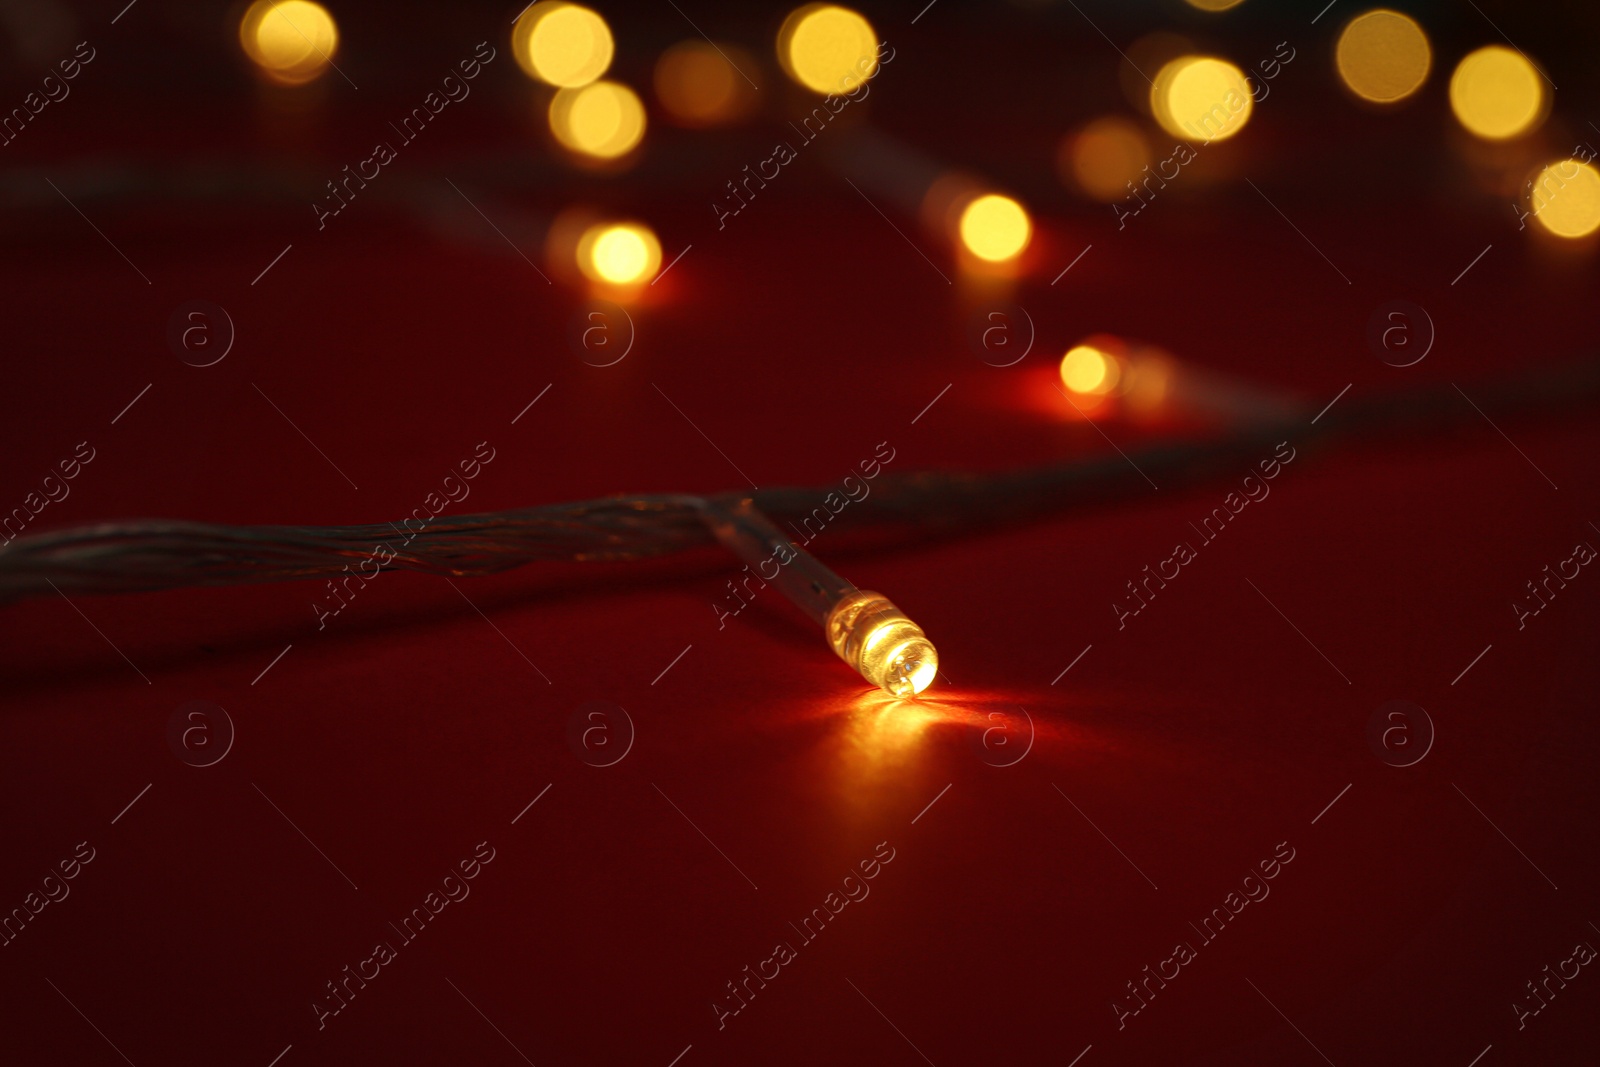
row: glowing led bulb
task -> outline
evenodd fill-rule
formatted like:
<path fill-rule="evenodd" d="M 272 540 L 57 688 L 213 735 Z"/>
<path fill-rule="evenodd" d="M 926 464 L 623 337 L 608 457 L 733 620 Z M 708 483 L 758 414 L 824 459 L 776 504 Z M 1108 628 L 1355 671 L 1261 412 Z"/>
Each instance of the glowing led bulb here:
<path fill-rule="evenodd" d="M 580 237 L 577 247 L 577 263 L 583 274 L 592 280 L 619 286 L 630 286 L 646 282 L 654 276 L 661 260 L 661 248 L 658 240 L 650 228 L 638 223 L 602 223 L 591 227 Z"/>
<path fill-rule="evenodd" d="M 1569 158 L 1546 166 L 1533 182 L 1529 198 L 1534 219 L 1552 234 L 1567 238 L 1585 237 L 1600 228 L 1600 170 L 1581 160 Z"/>
<path fill-rule="evenodd" d="M 796 9 L 786 18 L 778 34 L 777 51 L 780 64 L 793 80 L 814 92 L 835 95 L 854 92 L 861 83 L 875 74 L 878 67 L 879 40 L 871 24 L 857 12 L 834 4 L 815 3 Z"/>
<path fill-rule="evenodd" d="M 838 656 L 867 679 L 895 697 L 916 696 L 930 685 L 938 671 L 937 653 L 922 630 L 891 602 L 878 592 L 856 590 L 839 600 L 828 614 L 825 625 L 829 643 Z"/>
<path fill-rule="evenodd" d="M 598 81 L 575 89 L 564 89 L 556 93 L 550 105 L 548 117 L 552 132 L 560 143 L 580 155 L 600 160 L 616 159 L 632 150 L 643 137 L 646 125 L 645 111 L 639 97 L 627 86 L 611 81 Z"/>
<path fill-rule="evenodd" d="M 1345 27 L 1336 45 L 1335 58 L 1339 74 L 1349 89 L 1363 99 L 1378 103 L 1390 103 L 1411 95 L 1424 83 L 1431 67 L 1432 53 L 1426 34 L 1415 20 L 1401 13 L 1386 9 L 1374 9 L 1356 17 Z"/>
<path fill-rule="evenodd" d="M 973 199 L 962 212 L 959 223 L 960 240 L 971 253 L 985 261 L 1000 262 L 1014 258 L 1026 248 L 1031 238 L 1032 226 L 1025 209 L 1015 199 L 995 194 L 987 194 Z"/>
<path fill-rule="evenodd" d="M 1236 65 L 1216 57 L 1185 55 L 1163 64 L 1149 89 L 1152 113 L 1162 127 L 1176 137 L 1201 140 L 1207 143 L 1232 137 L 1247 124 L 1253 109 L 1253 97 L 1248 80 Z"/>
<path fill-rule="evenodd" d="M 241 45 L 248 56 L 269 79 L 283 85 L 299 85 L 314 80 L 330 65 L 338 44 L 338 31 L 331 14 L 319 4 L 304 0 L 257 0 L 247 10 L 241 22 L 239 33 Z"/>
<path fill-rule="evenodd" d="M 747 562 L 744 589 L 754 580 L 760 589 L 773 584 L 823 630 L 834 653 L 868 681 L 895 697 L 914 697 L 929 686 L 938 672 L 938 655 L 922 630 L 881 594 L 857 589 L 800 547 L 756 509 L 751 497 L 694 498 L 702 518 L 719 542 Z M 738 595 L 730 581 L 729 590 Z"/>
<path fill-rule="evenodd" d="M 1509 139 L 1530 131 L 1543 119 L 1546 100 L 1541 75 L 1536 67 L 1518 52 L 1497 44 L 1475 50 L 1460 61 L 1450 81 L 1449 94 L 1453 112 L 1464 127 L 1477 136 L 1492 140 Z"/>
<path fill-rule="evenodd" d="M 606 72 L 613 58 L 614 44 L 610 30 L 604 18 L 589 8 L 562 0 L 548 0 L 530 6 L 516 22 L 512 36 L 512 52 L 517 63 L 529 76 L 560 88 L 574 88 L 592 83 Z"/>
<path fill-rule="evenodd" d="M 1082 394 L 1105 395 L 1115 389 L 1122 374 L 1121 365 L 1115 356 L 1098 348 L 1088 345 L 1078 345 L 1069 350 L 1064 356 L 1060 366 L 1060 373 L 1064 383 L 1071 391 Z"/>

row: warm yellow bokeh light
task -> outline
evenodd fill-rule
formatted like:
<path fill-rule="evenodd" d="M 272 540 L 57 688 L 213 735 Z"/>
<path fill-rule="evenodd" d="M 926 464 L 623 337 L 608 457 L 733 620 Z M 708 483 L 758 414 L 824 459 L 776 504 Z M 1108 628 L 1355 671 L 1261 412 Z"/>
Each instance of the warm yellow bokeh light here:
<path fill-rule="evenodd" d="M 675 122 L 685 126 L 701 128 L 726 124 L 744 117 L 754 110 L 756 89 L 745 78 L 757 67 L 752 56 L 731 44 L 714 45 L 704 41 L 684 41 L 669 48 L 661 55 L 654 68 L 654 89 L 661 106 Z"/>
<path fill-rule="evenodd" d="M 315 79 L 330 65 L 338 44 L 338 31 L 332 15 L 322 6 L 309 0 L 257 0 L 247 10 L 240 24 L 240 42 L 247 55 L 268 78 L 281 84 L 300 85 Z"/>
<path fill-rule="evenodd" d="M 1432 53 L 1426 34 L 1415 20 L 1401 13 L 1386 9 L 1375 9 L 1358 16 L 1345 27 L 1336 46 L 1336 66 L 1345 85 L 1360 98 L 1379 103 L 1393 102 L 1411 95 L 1424 83 L 1431 67 Z"/>
<path fill-rule="evenodd" d="M 1509 139 L 1528 132 L 1537 126 L 1544 116 L 1545 96 L 1541 73 L 1525 57 L 1513 50 L 1499 45 L 1492 45 L 1474 51 L 1461 60 L 1452 76 L 1449 88 L 1451 106 L 1458 120 L 1473 134 L 1491 140 Z"/>
<path fill-rule="evenodd" d="M 1129 414 L 1136 418 L 1159 418 L 1170 406 L 1169 401 L 1176 399 L 1180 392 L 1175 380 L 1178 374 L 1177 365 L 1173 359 L 1162 351 L 1146 349 L 1140 352 L 1137 357 L 1129 360 L 1127 367 L 1128 381 L 1121 388 L 1122 402 Z"/>
<path fill-rule="evenodd" d="M 619 158 L 635 147 L 643 137 L 646 125 L 645 111 L 639 97 L 626 86 L 611 81 L 599 81 L 576 89 L 564 89 L 556 93 L 549 110 L 549 122 L 553 134 L 562 145 L 582 155 L 604 160 Z"/>
<path fill-rule="evenodd" d="M 879 40 L 871 24 L 857 12 L 837 5 L 818 3 L 798 8 L 785 19 L 778 36 L 777 52 L 780 63 L 787 74 L 804 87 L 821 94 L 848 94 L 877 72 Z"/>
<path fill-rule="evenodd" d="M 1107 116 L 1090 122 L 1063 144 L 1062 172 L 1089 196 L 1095 199 L 1110 202 L 1126 196 L 1126 186 L 1151 162 L 1149 148 L 1137 125 L 1121 117 Z"/>
<path fill-rule="evenodd" d="M 1252 93 L 1244 73 L 1235 65 L 1219 58 L 1203 56 L 1182 56 L 1163 65 L 1152 84 L 1150 94 L 1152 113 L 1162 127 L 1176 137 L 1207 142 L 1227 139 L 1240 131 L 1248 121 L 1253 109 Z"/>
<path fill-rule="evenodd" d="M 959 223 L 961 243 L 974 255 L 988 262 L 1000 262 L 1012 259 L 1023 251 L 1031 240 L 1032 224 L 1024 208 L 1016 200 L 997 194 L 987 194 L 976 198 L 963 209 Z"/>
<path fill-rule="evenodd" d="M 516 22 L 512 35 L 512 51 L 517 63 L 529 76 L 560 88 L 576 88 L 592 83 L 606 72 L 613 58 L 614 44 L 610 29 L 603 17 L 589 8 L 559 0 L 547 0 L 530 6 Z"/>
<path fill-rule="evenodd" d="M 1244 0 L 1185 0 L 1191 7 L 1210 12 L 1218 12 L 1232 9 Z"/>
<path fill-rule="evenodd" d="M 1116 386 L 1121 376 L 1121 366 L 1115 356 L 1089 345 L 1078 345 L 1069 350 L 1063 358 L 1060 367 L 1060 374 L 1064 384 L 1073 392 L 1082 394 L 1103 395 L 1110 393 Z"/>
<path fill-rule="evenodd" d="M 629 286 L 641 284 L 653 279 L 660 264 L 662 251 L 658 240 L 650 228 L 638 223 L 603 223 L 589 227 L 578 240 L 577 261 L 580 271 L 591 280 L 618 286 Z"/>
<path fill-rule="evenodd" d="M 1600 227 L 1600 172 L 1589 164 L 1576 159 L 1566 159 L 1545 167 L 1534 181 L 1530 197 L 1530 204 L 1534 219 L 1550 232 L 1562 237 L 1575 238 L 1587 236 Z"/>

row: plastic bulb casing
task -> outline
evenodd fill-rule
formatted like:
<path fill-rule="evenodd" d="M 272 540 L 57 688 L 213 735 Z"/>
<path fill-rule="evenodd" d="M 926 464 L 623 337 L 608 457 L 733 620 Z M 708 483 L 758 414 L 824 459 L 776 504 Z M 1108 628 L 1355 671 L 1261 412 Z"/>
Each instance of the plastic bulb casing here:
<path fill-rule="evenodd" d="M 895 698 L 914 697 L 929 686 L 937 674 L 937 653 L 922 630 L 881 593 L 859 590 L 794 543 L 758 511 L 749 497 L 697 500 L 697 507 L 719 542 L 755 568 L 763 583 L 775 585 L 798 607 L 823 627 L 830 646 L 848 666 Z"/>
<path fill-rule="evenodd" d="M 824 623 L 829 644 L 840 658 L 869 681 L 896 697 L 913 697 L 928 687 L 938 672 L 937 653 L 922 630 L 882 594 L 858 589 L 846 595 L 833 606 Z"/>

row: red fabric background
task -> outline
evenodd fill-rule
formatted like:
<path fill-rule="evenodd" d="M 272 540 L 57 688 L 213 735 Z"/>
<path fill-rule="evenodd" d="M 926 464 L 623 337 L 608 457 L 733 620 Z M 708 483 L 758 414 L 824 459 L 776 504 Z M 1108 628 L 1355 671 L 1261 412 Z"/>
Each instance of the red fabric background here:
<path fill-rule="evenodd" d="M 938 544 L 820 555 L 851 580 L 891 595 L 937 642 L 947 676 L 917 708 L 885 708 L 774 590 L 719 632 L 711 605 L 736 567 L 716 552 L 656 564 L 544 566 L 457 583 L 503 635 L 437 578 L 386 573 L 319 633 L 305 583 L 74 600 L 149 685 L 60 597 L 0 609 L 0 813 L 7 853 L 0 906 L 12 908 L 81 840 L 97 851 L 70 889 L 0 952 L 8 1062 L 117 1062 L 97 1028 L 134 1063 L 319 1062 L 520 1062 L 654 1062 L 847 1064 L 973 1061 L 1081 1063 L 1313 1063 L 1416 1063 L 1574 1062 L 1592 1053 L 1599 980 L 1586 969 L 1520 1032 L 1510 1003 L 1595 930 L 1596 587 L 1587 569 L 1520 633 L 1508 603 L 1579 540 L 1596 541 L 1595 420 L 1564 417 L 1473 425 L 1458 435 L 1302 456 L 1122 632 L 1109 605 L 1228 490 L 1151 491 L 1143 501 Z M 39 528 L 126 516 L 323 524 L 398 519 L 485 439 L 497 454 L 472 485 L 473 511 L 641 491 L 737 489 L 744 481 L 684 414 L 760 486 L 835 482 L 884 440 L 897 450 L 889 469 L 997 468 L 1107 450 L 1097 433 L 1063 418 L 1047 382 L 1053 358 L 1088 331 L 1115 330 L 1163 344 L 1183 358 L 1302 392 L 1314 410 L 1353 383 L 1344 401 L 1426 381 L 1472 385 L 1487 374 L 1567 360 L 1592 345 L 1594 261 L 1541 258 L 1502 206 L 1436 204 L 1423 187 L 1391 198 L 1345 150 L 1322 146 L 1318 186 L 1281 169 L 1314 140 L 1264 111 L 1257 146 L 1234 158 L 1353 283 L 1349 284 L 1249 188 L 1157 203 L 1126 230 L 1059 195 L 1039 205 L 1038 272 L 1015 296 L 1038 323 L 1036 351 L 1014 369 L 988 368 L 968 348 L 962 299 L 863 201 L 809 158 L 721 232 L 692 182 L 632 204 L 683 258 L 636 314 L 637 348 L 614 368 L 585 367 L 565 339 L 577 299 L 501 248 L 454 246 L 378 203 L 358 203 L 320 234 L 299 199 L 262 209 L 85 208 L 150 279 L 148 287 L 65 203 L 13 224 L 0 505 L 13 506 L 82 439 L 98 452 Z M 320 1031 L 310 1003 L 483 840 L 496 852 L 470 889 Z M 710 1004 L 884 840 L 896 851 L 870 889 L 720 1031 Z M 1282 841 L 1296 857 L 1228 930 L 1120 1031 L 1111 1004 Z M 1362 339 L 1372 309 L 1401 296 L 1428 308 L 1440 336 L 1428 360 L 1402 371 L 1377 362 Z M 165 347 L 170 309 L 195 296 L 225 305 L 239 328 L 235 351 L 211 369 L 185 367 Z M 1423 763 L 1397 770 L 1375 759 L 1364 733 L 1376 707 L 1399 697 L 1427 708 L 1438 738 Z M 238 728 L 230 756 L 206 770 L 181 764 L 165 740 L 173 709 L 196 698 L 221 703 Z M 638 730 L 629 757 L 605 770 L 583 765 L 565 742 L 569 716 L 596 698 L 622 705 Z M 33 151 L 61 166 L 86 162 L 71 133 L 133 141 L 87 84 Z M 400 166 L 441 187 L 463 145 L 492 146 L 506 121 L 487 101 Z M 1023 706 L 1038 728 L 1035 746 L 1014 768 L 987 767 L 972 747 L 987 712 Z M 204 128 L 248 142 L 223 107 L 194 103 L 156 118 L 151 159 Z M 334 144 L 359 144 L 380 110 L 341 114 Z M 354 490 L 251 387 L 272 398 L 360 488 Z M 1054 288 L 1048 280 L 1088 243 L 1090 253 Z M 1457 285 L 1449 280 L 1488 243 L 1494 247 Z"/>

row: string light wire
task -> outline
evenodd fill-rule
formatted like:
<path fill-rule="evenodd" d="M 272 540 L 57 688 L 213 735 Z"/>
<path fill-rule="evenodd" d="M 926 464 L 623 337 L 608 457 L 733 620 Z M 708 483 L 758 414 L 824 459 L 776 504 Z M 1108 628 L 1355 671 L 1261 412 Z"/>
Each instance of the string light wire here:
<path fill-rule="evenodd" d="M 795 558 L 762 579 L 776 585 L 815 622 L 822 625 L 835 652 L 868 680 L 899 696 L 923 689 L 937 669 L 937 657 L 922 631 L 879 594 L 857 589 L 783 536 L 771 520 L 800 519 L 817 507 L 832 487 L 763 489 L 750 494 L 618 496 L 486 513 L 437 517 L 417 531 L 392 523 L 337 526 L 231 525 L 172 520 L 139 520 L 86 525 L 18 537 L 0 548 L 0 603 L 53 593 L 102 594 L 345 576 L 366 565 L 458 577 L 489 575 L 540 561 L 624 561 L 666 556 L 720 542 L 748 562 L 768 559 L 784 544 Z M 1029 519 L 1149 493 L 1145 481 L 1130 474 L 1130 463 L 1165 487 L 1184 488 L 1231 476 L 1285 438 L 1310 451 L 1336 438 L 1410 437 L 1478 423 L 1481 415 L 1461 402 L 1453 386 L 1425 386 L 1347 401 L 1316 423 L 1301 419 L 1244 427 L 1217 437 L 1164 440 L 1133 451 L 993 472 L 932 471 L 884 477 L 872 494 L 851 507 L 851 524 L 858 536 L 894 544 Z M 1528 372 L 1474 389 L 1504 416 L 1589 408 L 1600 395 L 1600 361 Z"/>

